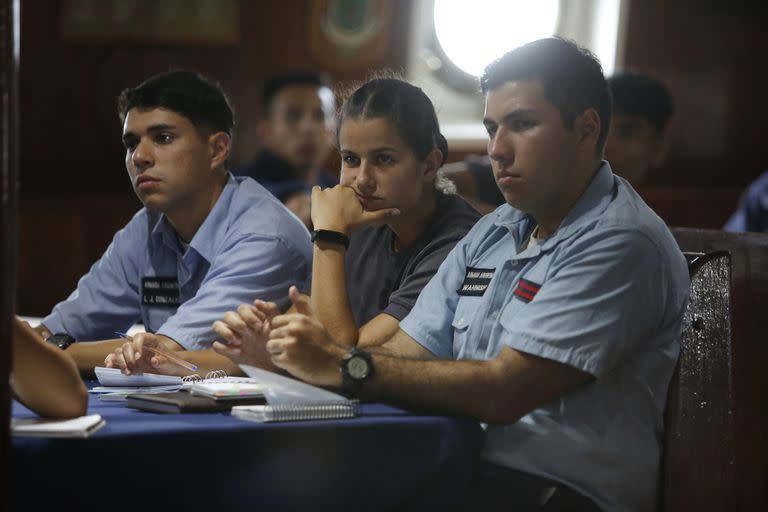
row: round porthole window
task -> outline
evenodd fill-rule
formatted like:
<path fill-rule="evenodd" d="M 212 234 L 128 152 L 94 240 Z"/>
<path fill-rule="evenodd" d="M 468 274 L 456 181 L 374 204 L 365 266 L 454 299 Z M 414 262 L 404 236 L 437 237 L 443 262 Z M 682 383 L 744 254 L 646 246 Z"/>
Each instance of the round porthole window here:
<path fill-rule="evenodd" d="M 434 42 L 430 54 L 424 56 L 427 66 L 449 85 L 460 90 L 477 90 L 477 79 L 482 73 L 486 65 L 510 50 L 534 40 L 553 35 L 556 31 L 560 14 L 560 0 L 434 0 L 433 17 Z"/>

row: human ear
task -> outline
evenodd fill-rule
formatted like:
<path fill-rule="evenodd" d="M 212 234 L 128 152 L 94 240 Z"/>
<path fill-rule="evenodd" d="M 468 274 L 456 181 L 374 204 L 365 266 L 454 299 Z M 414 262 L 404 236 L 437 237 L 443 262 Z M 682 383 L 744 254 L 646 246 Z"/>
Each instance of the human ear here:
<path fill-rule="evenodd" d="M 441 150 L 434 148 L 427 156 L 424 161 L 424 181 L 430 183 L 436 179 L 437 172 L 441 165 L 443 160 L 443 156 Z"/>
<path fill-rule="evenodd" d="M 209 136 L 208 143 L 209 143 L 210 159 L 210 165 L 212 169 L 223 167 L 229 157 L 231 146 L 231 138 L 226 132 L 217 132 Z"/>
<path fill-rule="evenodd" d="M 649 167 L 657 167 L 663 163 L 666 158 L 670 148 L 670 138 L 666 129 L 664 132 L 654 135 L 653 150 L 651 157 L 649 160 Z"/>
<path fill-rule="evenodd" d="M 576 117 L 574 124 L 580 142 L 594 147 L 597 143 L 602 125 L 600 117 L 596 110 L 593 108 L 588 108 L 583 113 Z"/>
<path fill-rule="evenodd" d="M 256 124 L 256 130 L 260 145 L 264 146 L 266 141 L 269 141 L 271 134 L 271 124 L 269 120 L 265 118 L 260 118 Z"/>

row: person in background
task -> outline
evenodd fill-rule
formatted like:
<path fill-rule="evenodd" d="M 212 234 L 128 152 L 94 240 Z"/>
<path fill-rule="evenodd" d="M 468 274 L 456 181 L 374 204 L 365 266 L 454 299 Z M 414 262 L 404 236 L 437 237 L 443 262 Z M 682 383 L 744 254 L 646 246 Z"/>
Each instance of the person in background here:
<path fill-rule="evenodd" d="M 25 321 L 15 318 L 13 333 L 13 364 L 11 376 L 11 387 L 17 399 L 28 408 L 43 416 L 54 418 L 69 418 L 81 416 L 86 413 L 88 399 L 86 387 L 80 377 L 77 366 L 67 353 L 46 342 Z"/>
<path fill-rule="evenodd" d="M 481 219 L 451 251 L 393 337 L 368 351 L 336 342 L 307 301 L 293 286 L 289 293 L 297 312 L 271 318 L 265 348 L 276 366 L 312 384 L 340 389 L 352 396 L 474 416 L 486 426 L 486 443 L 466 504 L 466 510 L 656 510 L 664 413 L 669 383 L 677 361 L 682 321 L 689 294 L 688 266 L 671 232 L 624 179 L 615 176 L 602 155 L 611 117 L 610 94 L 599 62 L 587 51 L 564 39 L 547 38 L 516 48 L 488 66 L 480 83 L 486 99 L 484 120 L 494 175 L 507 203 Z"/>
<path fill-rule="evenodd" d="M 606 158 L 616 174 L 625 178 L 634 186 L 641 184 L 648 170 L 663 164 L 669 149 L 668 126 L 674 110 L 672 97 L 664 84 L 649 75 L 637 72 L 625 72 L 615 74 L 607 79 L 613 98 L 613 116 L 606 144 Z"/>
<path fill-rule="evenodd" d="M 277 301 L 291 283 L 308 285 L 311 269 L 311 241 L 304 225 L 259 184 L 247 178 L 236 178 L 227 171 L 234 117 L 228 101 L 220 87 L 193 71 L 176 70 L 155 75 L 136 87 L 125 89 L 118 99 L 126 168 L 136 194 L 145 206 L 118 232 L 104 254 L 80 280 L 74 293 L 58 304 L 36 329 L 46 338 L 69 353 L 83 373 L 92 373 L 95 366 L 112 365 L 115 358 L 134 356 L 118 332 L 128 330 L 134 323 L 141 322 L 147 332 L 136 335 L 134 341 L 173 351 L 209 348 L 215 336 L 211 324 L 228 310 L 254 297 Z M 199 350 L 200 359 L 192 362 L 205 371 L 230 364 L 229 359 Z M 152 368 L 148 354 L 143 354 L 147 372 Z"/>
<path fill-rule="evenodd" d="M 739 201 L 738 207 L 726 223 L 724 227 L 724 231 L 735 232 L 768 232 L 768 171 L 766 171 L 751 183 L 743 193 Z"/>
<path fill-rule="evenodd" d="M 274 74 L 265 81 L 261 96 L 261 117 L 258 122 L 257 130 L 262 149 L 255 159 L 233 170 L 234 174 L 253 178 L 265 187 L 310 227 L 310 190 L 313 185 L 324 187 L 335 185 L 338 180 L 322 168 L 330 150 L 329 133 L 333 126 L 335 103 L 334 95 L 320 74 L 310 71 L 294 70 Z"/>
<path fill-rule="evenodd" d="M 338 125 L 338 146 L 341 158 L 341 184 L 331 188 L 315 187 L 312 194 L 312 211 L 314 250 L 311 300 L 318 317 L 331 335 L 342 344 L 361 347 L 381 344 L 397 332 L 399 323 L 411 310 L 421 291 L 454 246 L 478 220 L 479 214 L 461 197 L 444 191 L 445 185 L 437 175 L 448 153 L 447 143 L 440 131 L 433 105 L 421 89 L 397 78 L 378 78 L 369 81 L 355 90 L 343 104 Z M 277 312 L 244 305 L 213 325 L 227 343 L 216 343 L 213 348 L 238 362 L 268 367 L 269 358 L 263 350 L 265 340 L 256 341 L 266 322 Z"/>
<path fill-rule="evenodd" d="M 616 174 L 626 179 L 634 186 L 641 184 L 647 171 L 662 164 L 668 152 L 669 146 L 668 125 L 674 110 L 672 97 L 664 84 L 646 74 L 635 72 L 617 73 L 607 79 L 613 100 L 613 115 L 605 147 L 606 158 Z M 447 164 L 444 169 L 445 176 L 455 182 L 459 193 L 466 198 L 481 212 L 488 213 L 505 202 L 493 178 L 490 159 L 487 155 L 468 155 L 464 161 Z"/>

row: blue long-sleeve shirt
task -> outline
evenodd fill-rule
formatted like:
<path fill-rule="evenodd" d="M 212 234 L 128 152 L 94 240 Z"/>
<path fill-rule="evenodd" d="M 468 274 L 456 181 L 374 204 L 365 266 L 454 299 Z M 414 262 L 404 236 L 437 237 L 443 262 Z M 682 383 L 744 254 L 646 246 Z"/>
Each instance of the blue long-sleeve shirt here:
<path fill-rule="evenodd" d="M 166 216 L 141 209 L 125 227 L 118 231 L 105 253 L 80 280 L 76 290 L 64 301 L 58 304 L 42 322 L 51 332 L 66 332 L 80 341 L 111 339 L 117 330 L 126 330 L 134 323 L 142 320 L 147 331 L 169 336 L 187 349 L 207 349 L 215 338 L 211 323 L 242 303 L 249 303 L 258 298 L 272 301 L 285 298 L 292 283 L 306 290 L 310 281 L 312 250 L 309 234 L 303 224 L 266 190 L 254 180 L 230 176 L 219 199 L 188 245 L 182 244 Z"/>

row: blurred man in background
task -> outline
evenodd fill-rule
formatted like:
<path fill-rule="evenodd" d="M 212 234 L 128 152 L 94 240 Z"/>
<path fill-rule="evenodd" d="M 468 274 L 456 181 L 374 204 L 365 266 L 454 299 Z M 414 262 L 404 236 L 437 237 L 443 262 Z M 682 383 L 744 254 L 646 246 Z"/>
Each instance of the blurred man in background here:
<path fill-rule="evenodd" d="M 262 113 L 258 125 L 258 135 L 262 145 L 259 155 L 252 161 L 234 170 L 234 174 L 251 177 L 263 185 L 301 219 L 306 225 L 310 227 L 309 193 L 313 185 L 330 186 L 337 184 L 338 179 L 322 169 L 330 148 L 329 133 L 333 127 L 334 111 L 334 96 L 321 75 L 314 72 L 297 70 L 277 73 L 268 78 L 263 86 L 261 103 Z"/>

